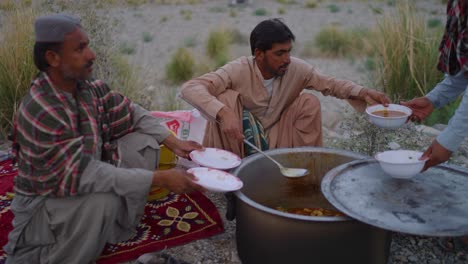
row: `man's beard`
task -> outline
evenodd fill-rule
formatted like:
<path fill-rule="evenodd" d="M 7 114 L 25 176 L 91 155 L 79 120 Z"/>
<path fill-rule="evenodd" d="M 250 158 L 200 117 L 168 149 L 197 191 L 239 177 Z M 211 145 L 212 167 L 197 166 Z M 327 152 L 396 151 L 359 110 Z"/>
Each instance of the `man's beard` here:
<path fill-rule="evenodd" d="M 93 65 L 93 61 L 90 61 L 83 66 L 82 69 L 79 73 L 77 72 L 73 72 L 73 71 L 69 69 L 68 65 L 64 65 L 62 68 L 62 73 L 65 79 L 71 80 L 78 81 L 88 80 L 92 75 L 92 71 L 88 73 L 88 68 L 92 66 Z"/>
<path fill-rule="evenodd" d="M 269 72 L 275 77 L 279 77 L 283 76 L 286 72 L 287 70 L 287 66 L 290 64 L 284 64 L 279 67 L 278 68 L 277 70 L 270 66 L 270 65 L 266 58 L 263 61 L 264 65 L 268 72 Z"/>

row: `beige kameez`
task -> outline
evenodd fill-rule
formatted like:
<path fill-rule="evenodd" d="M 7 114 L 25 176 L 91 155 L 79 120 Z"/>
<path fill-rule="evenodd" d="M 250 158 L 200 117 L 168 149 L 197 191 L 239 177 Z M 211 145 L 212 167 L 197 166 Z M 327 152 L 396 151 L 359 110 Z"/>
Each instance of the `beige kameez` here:
<path fill-rule="evenodd" d="M 227 106 L 235 112 L 241 122 L 242 109 L 250 111 L 262 124 L 268 136 L 269 148 L 309 146 L 322 146 L 322 138 L 320 102 L 313 94 L 302 93 L 304 89 L 320 91 L 324 95 L 328 95 L 347 100 L 357 109 L 363 111 L 366 102 L 350 99 L 357 96 L 363 87 L 350 81 L 337 79 L 320 73 L 316 68 L 302 60 L 292 57 L 288 71 L 281 77 L 274 79 L 272 95 L 269 95 L 263 84 L 264 79 L 253 57 L 242 57 L 227 64 L 214 72 L 208 73 L 185 83 L 180 94 L 188 102 L 199 109 L 208 119 L 213 120 L 222 107 Z M 209 122 L 205 132 L 204 145 L 208 147 L 215 147 L 229 150 L 243 157 L 243 143 L 227 138 L 216 123 Z"/>

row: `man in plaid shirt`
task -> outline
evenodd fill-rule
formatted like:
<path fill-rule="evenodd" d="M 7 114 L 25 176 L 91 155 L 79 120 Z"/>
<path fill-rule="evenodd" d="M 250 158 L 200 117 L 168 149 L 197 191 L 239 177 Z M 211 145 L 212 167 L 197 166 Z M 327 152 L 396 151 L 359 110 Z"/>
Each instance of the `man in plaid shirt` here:
<path fill-rule="evenodd" d="M 194 176 L 181 169 L 157 170 L 159 155 L 159 145 L 163 144 L 179 156 L 186 157 L 193 150 L 203 147 L 194 141 L 181 141 L 174 136 L 145 110 L 122 95 L 110 90 L 104 82 L 90 79 L 96 54 L 90 49 L 88 36 L 82 29 L 78 18 L 62 14 L 39 17 L 35 23 L 35 34 L 34 61 L 40 72 L 33 81 L 30 89 L 19 108 L 14 127 L 14 155 L 18 164 L 18 175 L 15 179 L 15 196 L 10 208 L 15 215 L 13 230 L 9 235 L 9 242 L 4 248 L 8 254 L 7 263 L 92 263 L 98 258 L 105 244 L 129 239 L 133 234 L 143 212 L 149 191 L 152 186 L 159 186 L 178 193 L 204 189 L 194 182 Z"/>

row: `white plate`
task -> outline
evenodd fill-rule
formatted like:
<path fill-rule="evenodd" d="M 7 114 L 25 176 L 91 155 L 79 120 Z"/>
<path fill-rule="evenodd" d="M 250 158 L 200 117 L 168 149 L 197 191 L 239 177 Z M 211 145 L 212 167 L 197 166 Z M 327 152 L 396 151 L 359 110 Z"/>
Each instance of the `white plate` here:
<path fill-rule="evenodd" d="M 219 170 L 210 168 L 202 167 L 195 167 L 197 168 L 192 168 L 188 170 L 188 172 L 194 174 L 197 179 L 199 180 L 195 182 L 210 191 L 217 192 L 226 192 L 235 191 L 241 189 L 244 183 L 238 178 L 231 174 L 224 171 Z"/>
<path fill-rule="evenodd" d="M 211 168 L 224 170 L 229 169 L 236 167 L 240 165 L 241 161 L 240 157 L 233 153 L 225 150 L 214 148 L 206 148 L 202 151 L 197 150 L 190 152 L 190 157 L 193 161 L 202 166 Z"/>

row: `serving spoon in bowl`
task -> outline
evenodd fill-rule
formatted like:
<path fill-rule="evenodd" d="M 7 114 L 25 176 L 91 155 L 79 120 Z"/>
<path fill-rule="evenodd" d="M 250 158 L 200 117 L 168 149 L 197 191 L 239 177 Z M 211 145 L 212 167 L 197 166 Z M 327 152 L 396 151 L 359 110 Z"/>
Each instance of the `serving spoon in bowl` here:
<path fill-rule="evenodd" d="M 289 168 L 285 167 L 277 161 L 267 154 L 261 150 L 256 146 L 245 139 L 242 141 L 248 145 L 253 148 L 257 151 L 262 154 L 273 162 L 279 167 L 281 172 L 284 176 L 292 178 L 296 178 L 305 176 L 309 174 L 309 170 L 302 168 Z"/>

